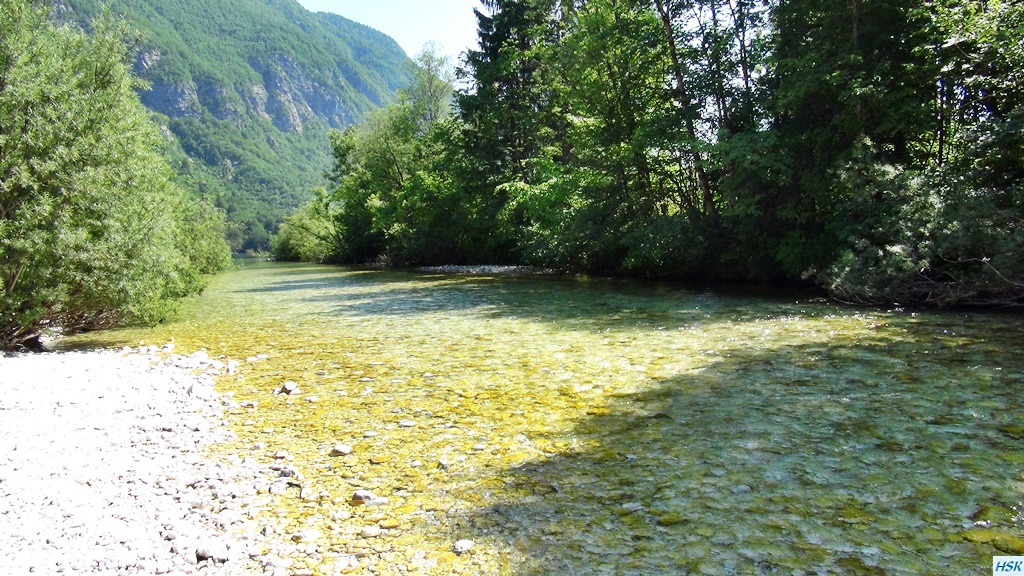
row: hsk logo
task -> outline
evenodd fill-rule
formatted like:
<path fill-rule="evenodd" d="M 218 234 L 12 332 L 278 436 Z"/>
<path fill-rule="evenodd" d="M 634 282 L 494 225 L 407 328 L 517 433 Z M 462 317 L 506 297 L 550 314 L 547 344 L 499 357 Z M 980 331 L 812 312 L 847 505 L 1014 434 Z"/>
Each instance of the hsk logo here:
<path fill-rule="evenodd" d="M 993 575 L 1004 575 L 1017 574 L 1024 575 L 1024 556 L 998 556 L 993 558 Z"/>

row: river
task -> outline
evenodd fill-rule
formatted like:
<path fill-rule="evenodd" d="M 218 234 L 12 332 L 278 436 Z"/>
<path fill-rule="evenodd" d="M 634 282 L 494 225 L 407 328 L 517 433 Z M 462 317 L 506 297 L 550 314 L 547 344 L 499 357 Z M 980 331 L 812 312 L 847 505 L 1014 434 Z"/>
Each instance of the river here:
<path fill-rule="evenodd" d="M 280 495 L 274 509 L 293 529 L 315 527 L 326 535 L 321 549 L 360 557 L 355 573 L 492 574 L 990 574 L 993 555 L 1024 554 L 1024 326 L 1020 315 L 864 309 L 790 298 L 720 294 L 616 280 L 448 275 L 261 263 L 218 276 L 202 296 L 188 302 L 176 320 L 153 329 L 117 331 L 71 340 L 72 344 L 161 344 L 173 338 L 179 352 L 204 348 L 213 356 L 243 359 L 238 375 L 217 382 L 240 402 L 257 404 L 231 415 L 242 444 L 259 446 L 254 455 L 266 461 L 286 450 L 319 500 Z M 376 506 L 353 506 L 348 497 L 361 488 L 388 500 Z M 286 380 L 298 383 L 301 395 L 273 394 Z M 466 538 L 476 544 L 468 554 L 454 554 L 452 544 Z M 338 442 L 353 447 L 349 456 L 329 455 Z"/>

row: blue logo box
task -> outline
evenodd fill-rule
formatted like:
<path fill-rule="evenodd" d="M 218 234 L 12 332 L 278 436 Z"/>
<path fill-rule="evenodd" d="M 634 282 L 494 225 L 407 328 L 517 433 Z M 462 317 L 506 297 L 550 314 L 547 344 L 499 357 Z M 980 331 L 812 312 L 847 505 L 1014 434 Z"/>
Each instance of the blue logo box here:
<path fill-rule="evenodd" d="M 993 558 L 993 565 L 992 572 L 993 576 L 1000 575 L 1013 575 L 1015 574 L 1024 575 L 1024 556 L 997 556 Z"/>

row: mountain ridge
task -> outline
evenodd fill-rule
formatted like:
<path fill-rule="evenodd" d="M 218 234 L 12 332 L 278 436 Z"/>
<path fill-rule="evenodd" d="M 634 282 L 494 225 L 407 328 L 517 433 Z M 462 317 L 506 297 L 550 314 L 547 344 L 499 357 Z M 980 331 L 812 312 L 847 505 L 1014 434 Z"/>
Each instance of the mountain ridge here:
<path fill-rule="evenodd" d="M 397 90 L 409 83 L 411 62 L 397 42 L 377 30 L 334 14 L 309 12 L 295 0 L 109 0 L 108 9 L 142 34 L 133 69 L 149 86 L 138 92 L 143 103 L 152 111 L 168 136 L 181 181 L 224 208 L 235 227 L 229 236 L 235 250 L 266 249 L 279 220 L 320 185 L 331 161 L 327 131 L 357 123 L 365 113 L 393 101 Z M 57 7 L 57 17 L 86 27 L 103 10 L 100 0 L 62 0 Z"/>

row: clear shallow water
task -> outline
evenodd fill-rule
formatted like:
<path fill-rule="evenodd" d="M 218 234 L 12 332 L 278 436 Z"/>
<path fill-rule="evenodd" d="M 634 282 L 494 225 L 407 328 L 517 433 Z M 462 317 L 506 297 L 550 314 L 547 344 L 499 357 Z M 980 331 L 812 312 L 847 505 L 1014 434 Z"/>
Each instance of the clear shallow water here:
<path fill-rule="evenodd" d="M 280 496 L 274 510 L 294 530 L 314 525 L 328 535 L 322 549 L 361 555 L 359 574 L 374 565 L 380 573 L 475 574 L 990 574 L 992 555 L 1024 554 L 1024 327 L 1020 315 L 884 312 L 778 299 L 718 295 L 616 281 L 448 276 L 265 263 L 223 275 L 174 322 L 151 330 L 91 335 L 89 343 L 162 343 L 173 337 L 181 352 L 200 348 L 232 358 L 268 357 L 241 367 L 242 380 L 224 378 L 220 387 L 259 407 L 233 415 L 244 444 L 265 443 L 254 455 L 267 460 L 278 450 L 289 451 L 312 489 L 331 496 L 315 504 Z M 357 489 L 369 489 L 390 500 L 379 507 L 354 507 L 343 501 Z M 300 383 L 301 398 L 271 394 L 287 379 Z M 455 556 L 451 544 L 464 537 L 477 542 L 471 554 Z M 337 441 L 356 448 L 349 457 L 328 456 Z M 381 536 L 363 538 L 364 526 L 384 526 Z"/>

